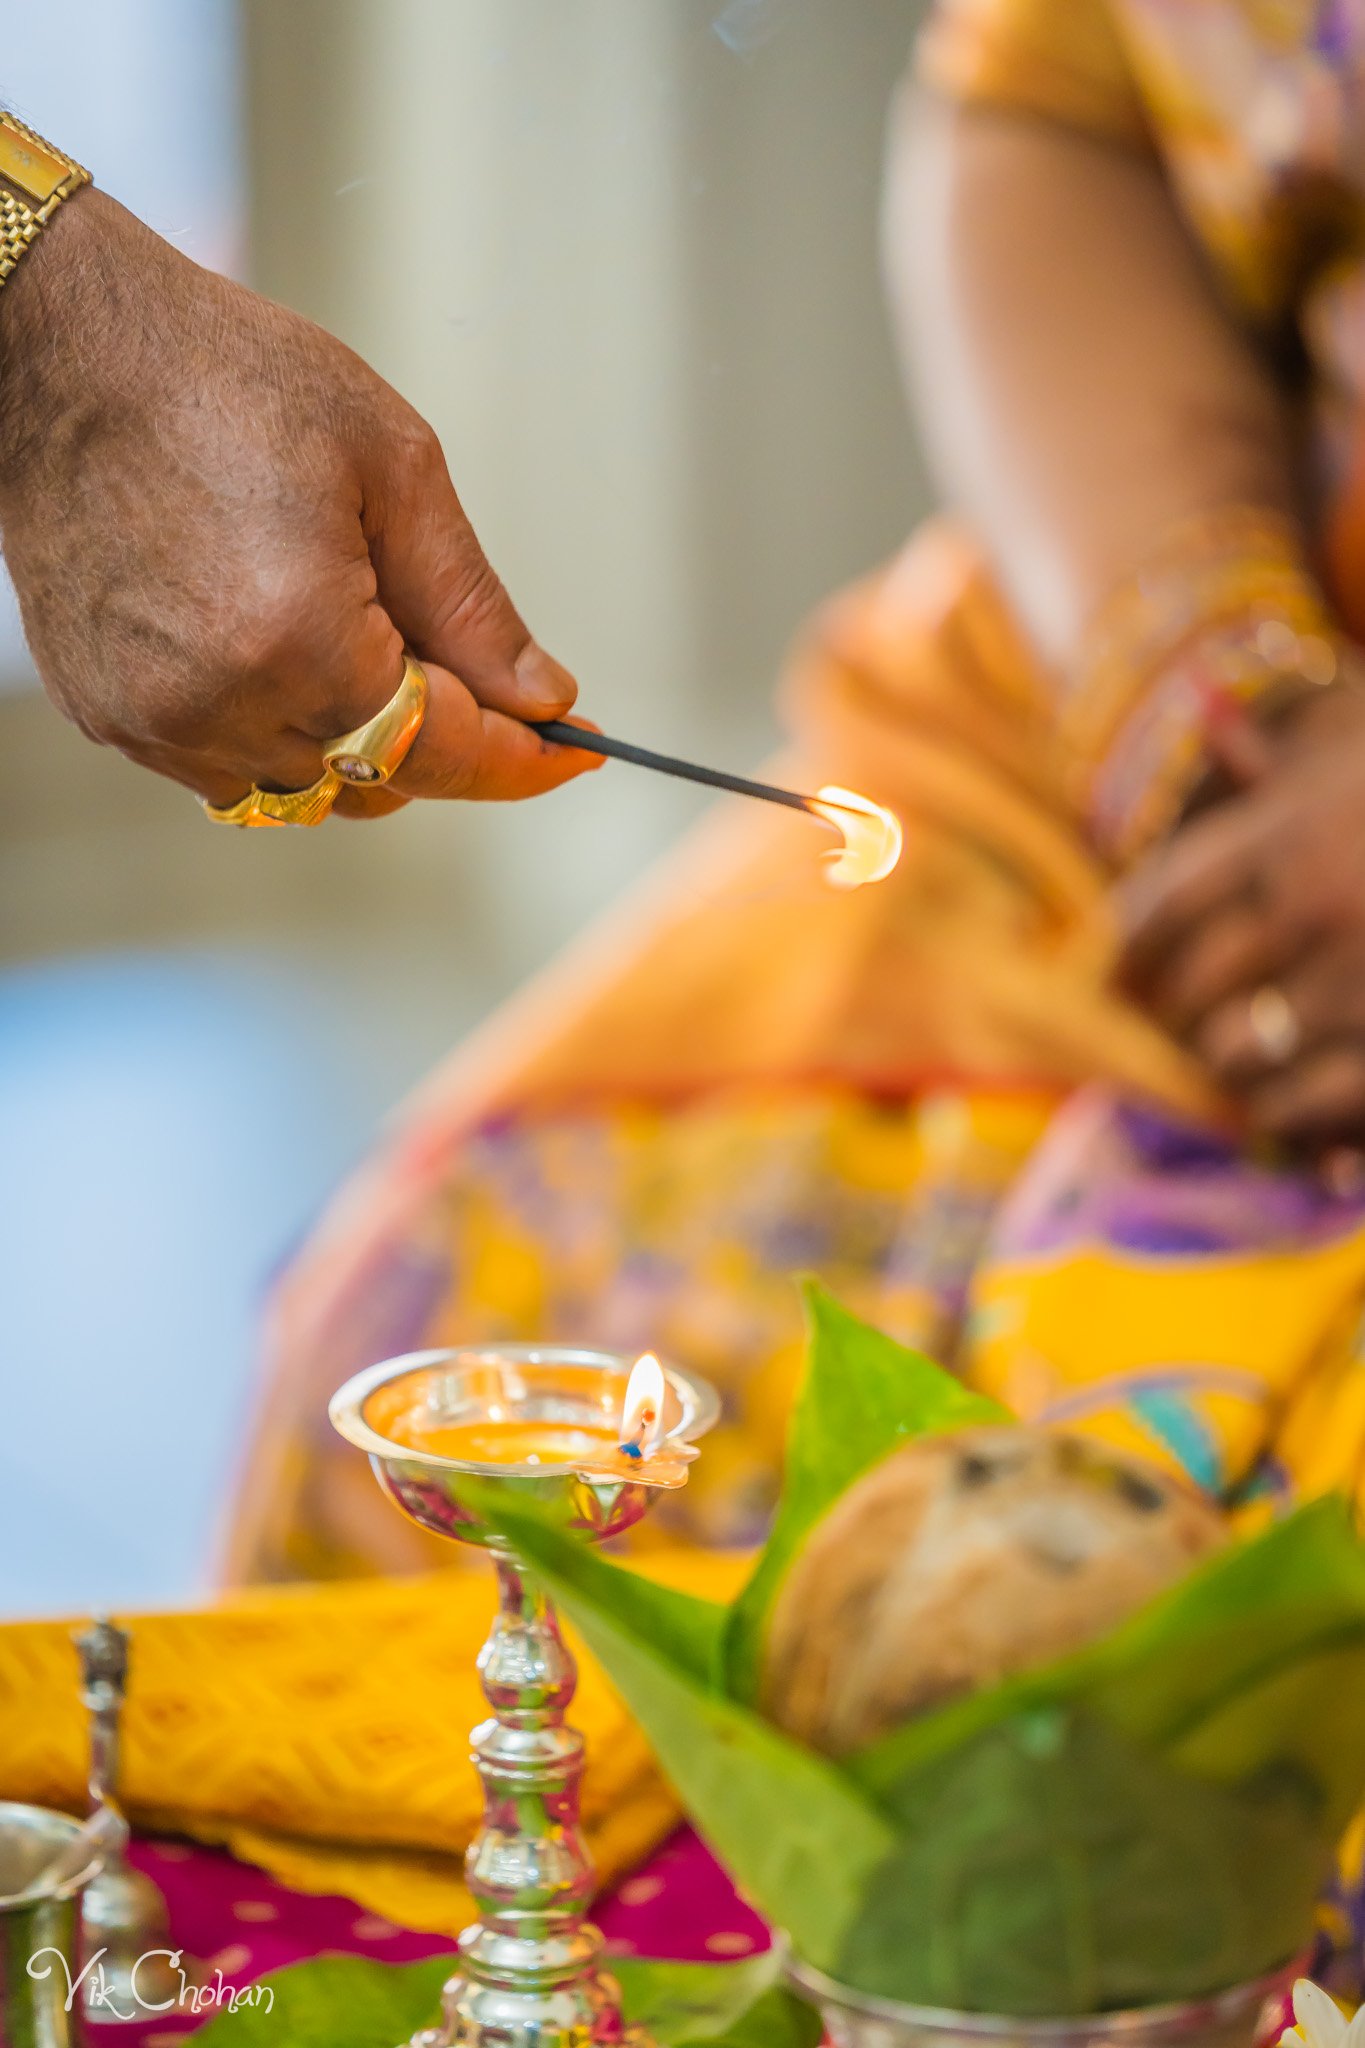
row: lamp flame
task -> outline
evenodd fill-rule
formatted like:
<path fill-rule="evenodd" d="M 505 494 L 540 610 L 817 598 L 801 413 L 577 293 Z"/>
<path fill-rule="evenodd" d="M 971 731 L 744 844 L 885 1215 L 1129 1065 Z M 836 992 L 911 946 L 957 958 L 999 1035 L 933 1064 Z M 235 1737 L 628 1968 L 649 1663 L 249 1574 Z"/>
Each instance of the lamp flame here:
<path fill-rule="evenodd" d="M 899 819 L 888 809 L 855 792 L 828 784 L 809 800 L 809 808 L 843 835 L 843 848 L 826 854 L 826 877 L 832 887 L 849 890 L 886 878 L 895 868 L 902 852 L 903 834 Z"/>
<path fill-rule="evenodd" d="M 664 1431 L 665 1379 L 660 1363 L 655 1355 L 647 1352 L 638 1359 L 631 1372 L 624 1398 L 620 1426 L 620 1449 L 635 1458 L 645 1458 L 658 1447 Z"/>

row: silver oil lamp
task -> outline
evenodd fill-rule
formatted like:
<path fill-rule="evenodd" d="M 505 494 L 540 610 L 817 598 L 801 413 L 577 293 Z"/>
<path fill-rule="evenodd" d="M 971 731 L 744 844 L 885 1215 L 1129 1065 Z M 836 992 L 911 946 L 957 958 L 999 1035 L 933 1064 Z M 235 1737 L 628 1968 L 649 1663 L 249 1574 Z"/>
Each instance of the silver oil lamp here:
<path fill-rule="evenodd" d="M 478 1495 L 491 1484 L 597 1542 L 626 1530 L 648 1513 L 658 1491 L 683 1484 L 694 1443 L 718 1419 L 719 1399 L 705 1381 L 653 1360 L 558 1345 L 420 1352 L 380 1364 L 347 1381 L 329 1404 L 339 1434 L 368 1454 L 382 1490 L 419 1527 L 490 1551 L 497 1577 L 500 1608 L 478 1663 L 491 1715 L 472 1732 L 473 1759 L 484 1787 L 484 1816 L 466 1857 L 466 1876 L 479 1916 L 460 1938 L 459 1967 L 443 1989 L 441 2024 L 414 2037 L 413 2048 L 645 2048 L 645 2037 L 624 2020 L 619 1988 L 601 1963 L 601 1937 L 586 1919 L 594 1878 L 578 1820 L 584 1741 L 565 1721 L 577 1674 L 553 1609 L 502 1538 L 479 1519 Z"/>

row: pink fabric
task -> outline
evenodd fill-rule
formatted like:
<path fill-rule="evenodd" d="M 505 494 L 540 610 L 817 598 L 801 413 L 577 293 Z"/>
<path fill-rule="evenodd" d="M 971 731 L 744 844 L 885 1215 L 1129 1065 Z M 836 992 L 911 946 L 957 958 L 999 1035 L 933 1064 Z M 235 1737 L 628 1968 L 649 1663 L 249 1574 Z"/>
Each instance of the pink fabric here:
<path fill-rule="evenodd" d="M 611 1953 L 684 1961 L 727 1961 L 746 1957 L 770 1946 L 767 1926 L 737 1894 L 730 1879 L 691 1830 L 682 1828 L 642 1869 L 622 1882 L 613 1895 L 601 1902 L 597 1915 Z"/>
<path fill-rule="evenodd" d="M 416 1960 L 451 1950 L 448 1941 L 398 1928 L 337 1896 L 313 1897 L 290 1891 L 258 1870 L 217 1851 L 179 1841 L 143 1839 L 134 1845 L 133 1859 L 163 1890 L 170 1913 L 171 1943 L 208 1966 L 209 1985 L 238 1986 L 285 1965 L 325 1952 L 343 1952 L 395 1962 Z M 728 1878 L 692 1832 L 684 1829 L 601 1905 L 597 1916 L 612 1955 L 636 1954 L 679 1960 L 734 1960 L 768 1946 L 768 1933 L 762 1921 L 738 1898 Z M 156 2015 L 139 2024 L 90 2027 L 93 2048 L 170 2048 L 211 2018 L 217 2007 L 207 2002 L 198 2014 L 188 2010 Z"/>
<path fill-rule="evenodd" d="M 290 1963 L 325 1952 L 356 1954 L 392 1962 L 413 1961 L 452 1950 L 450 1942 L 399 1928 L 338 1896 L 314 1897 L 290 1891 L 256 1869 L 219 1852 L 176 1840 L 139 1840 L 132 1859 L 156 1881 L 167 1899 L 172 1941 L 208 1967 L 209 1983 L 237 1987 Z M 674 1960 L 725 1961 L 747 1956 L 770 1945 L 767 1927 L 736 1893 L 729 1879 L 690 1829 L 680 1829 L 651 1860 L 601 1903 L 597 1916 L 611 1954 L 649 1956 Z M 211 2003 L 198 2014 L 188 2011 L 154 2016 L 144 2023 L 89 2029 L 91 2048 L 173 2048 L 214 2015 Z M 1292 2016 L 1287 2003 L 1261 2041 L 1273 2043 Z"/>

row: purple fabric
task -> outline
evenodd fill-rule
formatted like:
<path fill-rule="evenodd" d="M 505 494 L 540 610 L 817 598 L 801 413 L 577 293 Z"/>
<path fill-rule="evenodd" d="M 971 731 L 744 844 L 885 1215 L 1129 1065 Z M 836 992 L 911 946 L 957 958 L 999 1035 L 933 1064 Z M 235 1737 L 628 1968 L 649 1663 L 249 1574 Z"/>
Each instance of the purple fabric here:
<path fill-rule="evenodd" d="M 268 1972 L 324 1952 L 355 1954 L 393 1962 L 412 1961 L 452 1950 L 451 1942 L 402 1929 L 338 1896 L 313 1897 L 294 1892 L 223 1852 L 176 1840 L 141 1840 L 134 1845 L 133 1861 L 156 1881 L 168 1901 L 172 1943 L 206 1966 L 210 1985 L 241 1986 Z M 684 1828 L 601 1905 L 597 1916 L 611 1953 L 685 1960 L 735 1960 L 768 1946 L 768 1933 L 762 1921 L 738 1898 L 727 1877 L 691 1831 Z M 207 2003 L 202 2010 L 153 2015 L 145 2023 L 89 2027 L 92 2048 L 170 2048 L 212 2018 L 216 2007 Z"/>
<path fill-rule="evenodd" d="M 1046 1254 L 1091 1243 L 1171 1260 L 1253 1252 L 1296 1251 L 1327 1243 L 1359 1228 L 1365 1219 L 1365 1197 L 1333 1193 L 1316 1174 L 1253 1160 L 1228 1137 L 1095 1089 L 1082 1090 L 1060 1111 L 1000 1214 L 990 1256 L 1008 1259 Z"/>

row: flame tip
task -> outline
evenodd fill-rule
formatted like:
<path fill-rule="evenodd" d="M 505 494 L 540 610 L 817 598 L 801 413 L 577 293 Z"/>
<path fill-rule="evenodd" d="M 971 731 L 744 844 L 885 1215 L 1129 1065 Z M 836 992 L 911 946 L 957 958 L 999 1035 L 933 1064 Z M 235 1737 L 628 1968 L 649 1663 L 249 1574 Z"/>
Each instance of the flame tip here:
<path fill-rule="evenodd" d="M 666 1381 L 660 1361 L 652 1351 L 646 1351 L 638 1357 L 631 1371 L 624 1395 L 620 1425 L 620 1446 L 627 1454 L 637 1456 L 656 1447 L 664 1435 L 664 1405 L 666 1393 Z"/>
<path fill-rule="evenodd" d="M 826 878 L 834 888 L 849 890 L 886 878 L 898 863 L 903 845 L 903 830 L 895 813 L 857 792 L 835 785 L 824 785 L 811 801 L 811 808 L 843 834 L 844 847 L 826 855 Z"/>

